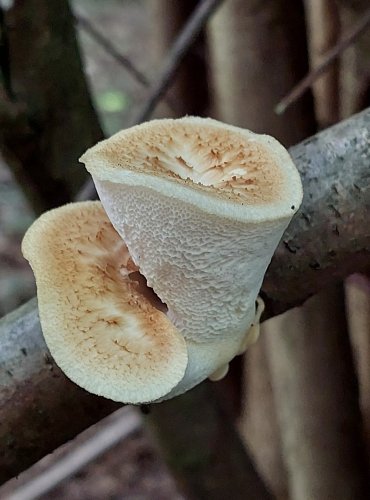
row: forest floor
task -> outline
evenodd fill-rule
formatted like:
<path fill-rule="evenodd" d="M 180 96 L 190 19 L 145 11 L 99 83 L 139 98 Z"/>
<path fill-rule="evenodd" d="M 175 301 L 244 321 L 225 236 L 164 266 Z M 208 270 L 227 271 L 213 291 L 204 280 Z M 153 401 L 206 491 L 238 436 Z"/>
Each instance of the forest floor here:
<path fill-rule="evenodd" d="M 132 500 L 178 500 L 182 498 L 146 430 L 139 430 L 107 452 L 42 498 L 77 500 L 123 499 Z M 4 163 L 0 161 L 0 317 L 32 297 L 36 293 L 33 275 L 20 250 L 21 238 L 34 217 L 27 203 Z M 89 78 L 95 104 L 100 114 L 105 133 L 109 135 L 122 128 L 131 124 L 138 109 L 148 92 L 86 33 L 80 30 L 80 40 L 83 50 L 86 72 Z M 127 55 L 150 79 L 156 70 L 151 50 L 150 16 L 147 9 L 148 0 L 107 0 L 103 2 L 96 0 L 74 0 L 73 4 L 76 14 L 81 13 L 123 53 Z M 27 471 L 0 488 L 0 499 L 6 499 L 12 491 L 56 462 L 58 458 L 94 433 L 99 428 L 98 424 L 84 435 L 62 447 Z M 158 115 L 166 113 L 166 107 L 160 105 Z"/>

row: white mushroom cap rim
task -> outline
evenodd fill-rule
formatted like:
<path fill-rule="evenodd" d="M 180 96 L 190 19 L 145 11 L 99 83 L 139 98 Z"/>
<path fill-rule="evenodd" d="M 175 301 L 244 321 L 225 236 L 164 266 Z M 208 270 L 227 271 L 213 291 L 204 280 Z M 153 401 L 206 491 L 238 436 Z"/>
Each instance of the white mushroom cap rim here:
<path fill-rule="evenodd" d="M 303 194 L 300 177 L 286 149 L 272 137 L 258 134 L 210 119 L 194 117 L 187 117 L 176 120 L 156 120 L 121 131 L 91 148 L 79 159 L 85 164 L 88 171 L 98 180 L 152 189 L 164 195 L 196 206 L 201 210 L 215 215 L 242 222 L 255 222 L 291 218 L 301 203 Z"/>

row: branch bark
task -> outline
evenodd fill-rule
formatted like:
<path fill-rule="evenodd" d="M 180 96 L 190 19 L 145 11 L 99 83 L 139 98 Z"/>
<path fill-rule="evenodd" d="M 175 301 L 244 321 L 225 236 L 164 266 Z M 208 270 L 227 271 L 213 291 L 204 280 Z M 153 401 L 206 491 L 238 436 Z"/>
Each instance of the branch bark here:
<path fill-rule="evenodd" d="M 370 161 L 370 108 L 304 141 L 289 150 L 300 172 L 304 187 L 304 198 L 301 208 L 286 231 L 266 274 L 262 288 L 267 304 L 266 318 L 276 315 L 302 303 L 306 299 L 321 289 L 338 282 L 354 272 L 365 272 L 369 269 L 370 241 L 370 234 L 368 222 L 370 213 L 370 188 L 368 180 Z"/>
<path fill-rule="evenodd" d="M 55 364 L 50 356 L 42 335 L 38 316 L 36 299 L 34 299 L 0 321 L 0 343 L 1 347 L 0 376 L 0 484 L 14 476 L 56 448 L 119 407 L 116 403 L 90 394 L 69 381 Z"/>
<path fill-rule="evenodd" d="M 326 285 L 342 280 L 346 275 L 368 267 L 370 252 L 370 233 L 368 225 L 370 206 L 370 186 L 368 182 L 369 162 L 370 108 L 362 113 L 305 141 L 291 150 L 302 175 L 306 194 L 302 209 L 290 226 L 271 264 L 264 283 L 264 289 L 267 302 L 267 317 L 289 309 Z M 37 314 L 35 300 L 0 321 L 0 450 L 0 480 L 5 481 L 82 430 L 117 407 L 114 403 L 88 394 L 67 380 L 45 354 L 47 350 L 43 340 Z M 340 219 L 333 207 L 341 214 Z"/>

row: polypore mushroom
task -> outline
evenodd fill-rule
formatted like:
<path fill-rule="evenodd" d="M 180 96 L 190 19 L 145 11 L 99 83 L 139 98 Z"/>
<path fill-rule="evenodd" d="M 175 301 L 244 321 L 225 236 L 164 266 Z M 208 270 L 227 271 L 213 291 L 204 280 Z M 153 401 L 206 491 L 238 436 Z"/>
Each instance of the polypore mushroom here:
<path fill-rule="evenodd" d="M 114 231 L 99 205 L 93 203 L 67 206 L 45 215 L 30 229 L 23 246 L 25 254 L 33 266 L 38 284 L 41 323 L 50 349 L 57 362 L 70 378 L 90 391 L 119 401 L 136 403 L 165 399 L 186 391 L 207 377 L 218 379 L 226 373 L 228 362 L 256 338 L 261 307 L 256 311 L 256 301 L 265 271 L 284 230 L 301 203 L 302 191 L 299 175 L 286 150 L 273 138 L 207 119 L 187 117 L 177 120 L 156 120 L 121 132 L 91 148 L 81 158 L 92 175 L 106 213 L 118 234 Z"/>

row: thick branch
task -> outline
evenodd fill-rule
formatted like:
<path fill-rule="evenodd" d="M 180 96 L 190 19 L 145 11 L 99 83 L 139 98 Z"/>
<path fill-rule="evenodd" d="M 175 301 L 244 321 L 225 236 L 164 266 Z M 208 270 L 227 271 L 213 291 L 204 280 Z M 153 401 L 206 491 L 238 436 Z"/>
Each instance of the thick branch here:
<path fill-rule="evenodd" d="M 361 113 L 304 141 L 289 150 L 301 174 L 304 187 L 304 199 L 301 208 L 286 231 L 267 272 L 262 289 L 268 304 L 266 318 L 275 315 L 301 303 L 316 292 L 323 288 L 340 281 L 351 273 L 364 271 L 370 267 L 370 231 L 369 227 L 370 197 L 370 107 Z"/>
<path fill-rule="evenodd" d="M 302 209 L 289 227 L 274 257 L 264 283 L 264 290 L 268 304 L 268 317 L 290 308 L 325 286 L 340 280 L 348 274 L 362 270 L 368 266 L 370 251 L 370 230 L 369 226 L 370 196 L 369 170 L 370 156 L 370 109 L 305 141 L 291 150 L 303 178 L 305 197 Z M 106 414 L 116 407 L 114 403 L 88 394 L 67 380 L 49 359 L 41 332 L 35 304 L 33 300 L 29 304 L 0 321 L 0 448 L 2 452 L 0 459 L 0 481 L 11 477 Z"/>
<path fill-rule="evenodd" d="M 0 372 L 0 484 L 14 476 L 56 448 L 119 407 L 116 403 L 91 395 L 68 380 L 51 359 L 41 333 L 36 300 L 32 300 L 3 319 L 0 323 L 0 343 L 1 347 Z"/>

